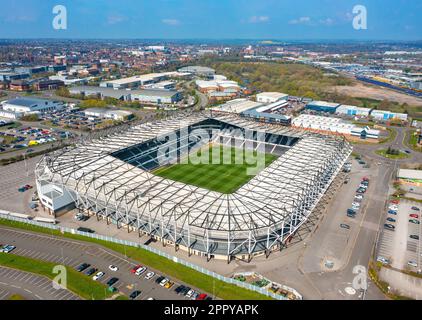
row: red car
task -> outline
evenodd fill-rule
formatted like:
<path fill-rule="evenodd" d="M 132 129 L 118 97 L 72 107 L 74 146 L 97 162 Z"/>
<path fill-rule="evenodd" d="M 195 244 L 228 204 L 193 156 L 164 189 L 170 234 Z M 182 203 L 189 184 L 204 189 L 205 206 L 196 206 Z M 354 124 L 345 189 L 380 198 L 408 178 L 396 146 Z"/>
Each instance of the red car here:
<path fill-rule="evenodd" d="M 412 218 L 419 219 L 419 216 L 416 214 L 410 214 L 411 219 Z"/>
<path fill-rule="evenodd" d="M 369 181 L 369 178 L 365 177 L 361 180 L 364 181 Z"/>
<path fill-rule="evenodd" d="M 195 299 L 198 300 L 205 300 L 207 298 L 207 294 L 201 294 Z"/>
<path fill-rule="evenodd" d="M 391 203 L 395 204 L 399 204 L 399 200 L 392 200 Z"/>
<path fill-rule="evenodd" d="M 25 188 L 28 190 L 34 188 L 30 185 L 25 185 Z"/>
<path fill-rule="evenodd" d="M 136 273 L 137 270 L 143 266 L 140 265 L 138 265 L 136 266 L 131 269 L 131 273 Z"/>

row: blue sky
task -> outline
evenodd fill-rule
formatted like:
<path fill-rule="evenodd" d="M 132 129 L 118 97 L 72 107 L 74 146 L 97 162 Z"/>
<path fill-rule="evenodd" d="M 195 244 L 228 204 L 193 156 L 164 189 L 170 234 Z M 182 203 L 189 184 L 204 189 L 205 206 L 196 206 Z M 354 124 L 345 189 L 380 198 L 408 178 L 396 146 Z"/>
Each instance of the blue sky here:
<path fill-rule="evenodd" d="M 422 40 L 422 0 L 416 0 L 113 0 L 0 0 L 0 38 L 156 38 L 175 39 L 198 38 L 221 39 L 345 39 L 368 40 L 374 39 L 387 40 Z M 368 29 L 356 31 L 352 26 L 353 8 L 357 4 L 365 5 L 368 13 Z M 58 4 L 66 6 L 68 15 L 68 29 L 59 31 L 52 28 L 53 13 L 52 8 Z"/>

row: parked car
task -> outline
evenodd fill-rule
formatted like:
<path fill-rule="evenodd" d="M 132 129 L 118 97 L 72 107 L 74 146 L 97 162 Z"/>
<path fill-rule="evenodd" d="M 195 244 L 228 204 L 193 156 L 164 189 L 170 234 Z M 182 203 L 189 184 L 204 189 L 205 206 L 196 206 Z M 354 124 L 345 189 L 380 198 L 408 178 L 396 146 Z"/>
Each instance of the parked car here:
<path fill-rule="evenodd" d="M 410 235 L 410 238 L 415 240 L 419 240 L 419 236 L 417 235 Z"/>
<path fill-rule="evenodd" d="M 198 300 L 205 300 L 207 298 L 207 294 L 199 294 L 197 298 L 195 299 Z"/>
<path fill-rule="evenodd" d="M 146 267 L 140 267 L 136 272 L 135 274 L 138 276 L 142 275 L 147 269 Z"/>
<path fill-rule="evenodd" d="M 418 268 L 418 264 L 414 261 L 410 260 L 412 261 L 408 261 L 408 265 L 416 268 L 417 266 Z"/>
<path fill-rule="evenodd" d="M 411 209 L 416 211 L 420 211 L 420 208 L 419 208 L 415 206 L 414 205 Z"/>
<path fill-rule="evenodd" d="M 145 279 L 148 280 L 152 279 L 154 277 L 155 273 L 151 271 L 149 272 L 145 275 Z"/>
<path fill-rule="evenodd" d="M 169 279 L 166 278 L 162 279 L 163 280 L 159 283 L 160 285 L 160 286 L 164 287 L 169 281 Z"/>
<path fill-rule="evenodd" d="M 379 256 L 377 259 L 377 261 L 382 263 L 385 264 L 389 264 L 390 262 L 389 260 L 383 257 Z"/>
<path fill-rule="evenodd" d="M 412 218 L 418 219 L 419 217 L 419 215 L 415 214 L 410 214 L 409 216 Z"/>
<path fill-rule="evenodd" d="M 191 298 L 195 291 L 191 289 L 191 290 L 188 291 L 185 296 L 188 298 Z"/>
<path fill-rule="evenodd" d="M 173 287 L 174 283 L 175 282 L 168 281 L 164 286 L 164 288 L 169 289 L 171 289 Z"/>
<path fill-rule="evenodd" d="M 134 274 L 135 274 L 138 269 L 142 267 L 141 265 L 137 265 L 131 269 L 130 272 Z"/>
<path fill-rule="evenodd" d="M 95 281 L 96 281 L 102 278 L 105 274 L 104 272 L 99 272 L 95 275 L 94 275 L 92 279 Z"/>
<path fill-rule="evenodd" d="M 88 276 L 91 276 L 96 272 L 99 270 L 96 268 L 90 268 L 89 270 L 84 273 Z"/>
<path fill-rule="evenodd" d="M 395 223 L 396 221 L 396 219 L 389 217 L 386 219 L 389 223 L 390 222 Z"/>
<path fill-rule="evenodd" d="M 95 231 L 91 229 L 83 227 L 79 227 L 78 229 L 77 227 L 77 231 L 88 233 L 95 233 Z"/>
<path fill-rule="evenodd" d="M 340 224 L 340 227 L 344 229 L 350 229 L 350 226 L 346 224 Z"/>
<path fill-rule="evenodd" d="M 4 253 L 8 253 L 7 254 L 12 252 L 12 251 L 16 249 L 16 247 L 12 245 L 7 245 L 3 246 L 0 250 L 0 252 Z"/>
<path fill-rule="evenodd" d="M 160 276 L 154 281 L 158 284 L 162 283 L 160 282 L 162 281 L 166 278 L 164 276 Z"/>
<path fill-rule="evenodd" d="M 393 204 L 399 204 L 399 200 L 391 200 L 390 202 Z"/>
<path fill-rule="evenodd" d="M 110 279 L 106 284 L 110 287 L 114 285 L 115 283 L 119 281 L 119 279 L 115 277 L 114 277 Z"/>
<path fill-rule="evenodd" d="M 391 224 L 384 224 L 384 228 L 388 230 L 394 231 L 395 230 L 395 226 Z"/>
<path fill-rule="evenodd" d="M 178 285 L 180 286 L 176 287 L 174 291 L 178 294 L 180 294 L 183 290 L 185 287 L 184 285 Z"/>
<path fill-rule="evenodd" d="M 83 263 L 76 268 L 76 271 L 81 272 L 85 270 L 89 267 L 91 266 L 89 265 L 91 264 Z"/>
<path fill-rule="evenodd" d="M 114 272 L 118 271 L 118 267 L 114 265 L 110 265 L 109 268 L 110 270 Z"/>
<path fill-rule="evenodd" d="M 390 211 L 389 209 L 388 214 L 394 215 L 397 215 L 397 211 L 391 210 Z"/>
<path fill-rule="evenodd" d="M 356 216 L 356 214 L 355 213 L 351 214 L 353 213 L 347 213 L 347 216 L 350 218 L 355 218 Z"/>
<path fill-rule="evenodd" d="M 421 223 L 417 220 L 415 219 L 411 219 L 410 218 L 409 223 L 418 224 L 418 225 Z"/>
<path fill-rule="evenodd" d="M 197 298 L 199 295 L 199 293 L 195 292 L 194 292 L 191 297 L 190 299 L 193 300 L 197 300 Z"/>
<path fill-rule="evenodd" d="M 133 291 L 130 295 L 130 298 L 133 300 L 137 298 L 142 292 L 138 290 Z"/>

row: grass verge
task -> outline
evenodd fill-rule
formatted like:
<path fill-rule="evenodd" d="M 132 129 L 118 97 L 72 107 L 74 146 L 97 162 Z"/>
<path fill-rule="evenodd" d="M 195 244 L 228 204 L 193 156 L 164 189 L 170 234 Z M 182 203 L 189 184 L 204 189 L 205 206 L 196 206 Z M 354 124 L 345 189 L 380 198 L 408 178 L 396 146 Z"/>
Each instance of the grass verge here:
<path fill-rule="evenodd" d="M 122 254 L 126 254 L 127 257 L 153 268 L 167 275 L 175 278 L 204 291 L 226 300 L 269 300 L 271 298 L 253 291 L 231 284 L 221 281 L 192 269 L 155 254 L 143 249 L 139 248 L 130 247 L 105 241 L 67 233 L 63 234 L 57 230 L 53 230 L 20 222 L 17 222 L 4 219 L 0 219 L 0 225 L 16 228 L 62 237 L 88 242 L 95 243 Z"/>
<path fill-rule="evenodd" d="M 387 150 L 383 149 L 379 149 L 381 150 L 376 150 L 375 153 L 388 159 L 404 159 L 409 158 L 409 155 L 403 152 L 401 152 L 397 155 L 387 154 Z"/>
<path fill-rule="evenodd" d="M 112 295 L 107 290 L 106 286 L 98 282 L 93 281 L 89 277 L 66 266 L 67 276 L 67 289 L 85 299 L 102 300 Z M 53 280 L 56 275 L 52 271 L 57 264 L 38 260 L 26 257 L 23 257 L 11 254 L 0 253 L 0 265 L 7 267 L 37 274 Z"/>

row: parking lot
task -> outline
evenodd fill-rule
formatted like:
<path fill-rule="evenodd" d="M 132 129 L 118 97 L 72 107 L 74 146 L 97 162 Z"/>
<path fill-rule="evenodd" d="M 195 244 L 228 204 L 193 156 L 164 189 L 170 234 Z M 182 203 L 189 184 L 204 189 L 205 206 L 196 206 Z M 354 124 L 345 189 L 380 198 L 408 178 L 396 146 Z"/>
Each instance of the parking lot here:
<path fill-rule="evenodd" d="M 79 300 L 79 297 L 69 291 L 62 288 L 58 289 L 54 288 L 50 279 L 30 273 L 3 267 L 0 267 L 0 300 L 9 298 L 12 294 L 16 293 L 29 298 L 27 299 L 44 300 Z"/>
<path fill-rule="evenodd" d="M 396 208 L 391 206 L 385 210 L 385 222 L 378 246 L 378 260 L 395 268 L 402 270 L 409 270 L 415 272 L 420 272 L 421 268 L 422 256 L 421 242 L 422 232 L 420 222 L 420 211 L 411 209 L 415 207 L 420 209 L 421 206 L 414 202 L 403 200 L 397 204 L 397 210 L 390 210 Z M 386 224 L 392 226 L 384 226 Z"/>
<path fill-rule="evenodd" d="M 26 149 L 25 151 L 29 153 L 35 151 L 34 148 L 40 145 L 52 143 L 59 141 L 68 139 L 73 136 L 70 132 L 52 129 L 39 128 L 35 126 L 25 126 L 16 128 L 7 126 L 5 127 L 0 127 L 0 152 L 17 151 L 15 150 Z"/>
<path fill-rule="evenodd" d="M 119 279 L 113 286 L 124 294 L 128 296 L 136 290 L 143 292 L 135 299 L 140 300 L 154 299 L 157 300 L 185 300 L 189 298 L 174 291 L 181 283 L 173 279 L 168 279 L 174 284 L 169 288 L 159 285 L 156 281 L 162 274 L 156 271 L 148 268 L 145 272 L 138 276 L 130 271 L 139 264 L 123 256 L 99 246 L 45 235 L 40 235 L 27 232 L 0 227 L 0 243 L 13 245 L 17 247 L 11 254 L 29 257 L 35 259 L 65 265 L 75 269 L 82 264 L 87 262 L 90 266 L 81 272 L 85 272 L 92 268 L 99 269 L 95 272 L 103 271 L 105 274 L 99 281 L 105 285 L 111 278 L 115 277 Z M 118 266 L 118 271 L 110 271 L 109 265 Z M 145 278 L 148 272 L 154 272 L 154 276 L 150 279 Z M 197 290 L 193 288 L 196 292 L 201 293 Z"/>
<path fill-rule="evenodd" d="M 30 209 L 30 203 L 35 190 L 35 188 L 23 192 L 19 192 L 18 189 L 26 185 L 35 186 L 35 175 L 34 171 L 36 163 L 40 160 L 40 156 L 5 166 L 0 166 L 0 199 L 1 209 L 24 214 L 33 214 L 37 213 Z"/>

